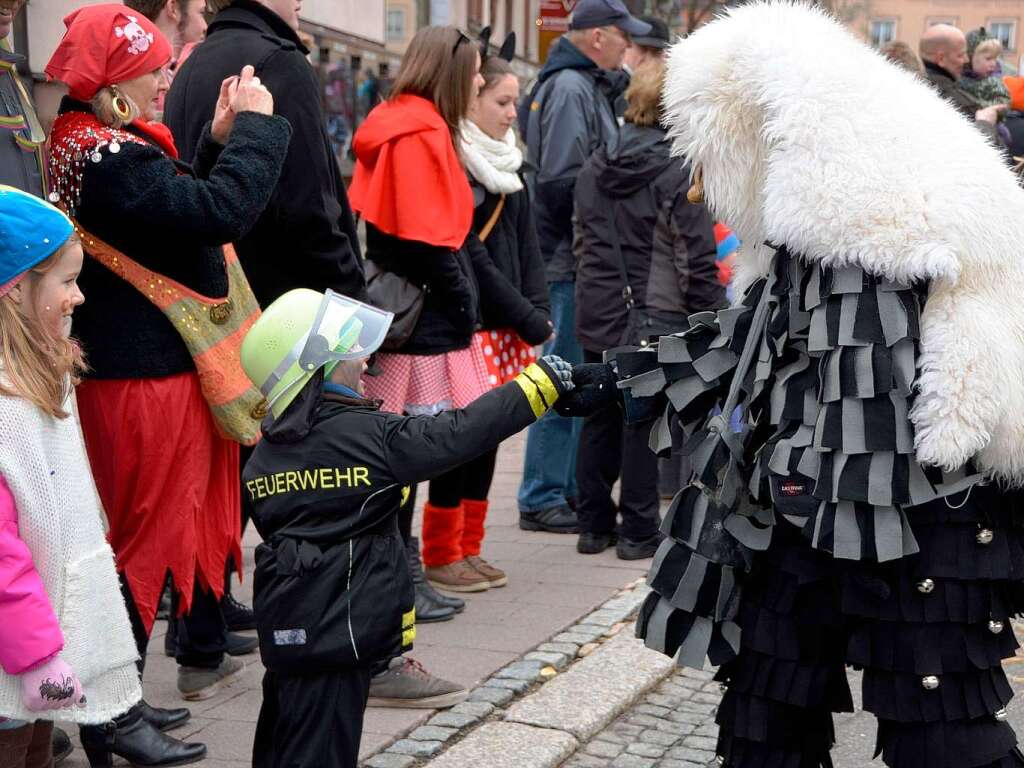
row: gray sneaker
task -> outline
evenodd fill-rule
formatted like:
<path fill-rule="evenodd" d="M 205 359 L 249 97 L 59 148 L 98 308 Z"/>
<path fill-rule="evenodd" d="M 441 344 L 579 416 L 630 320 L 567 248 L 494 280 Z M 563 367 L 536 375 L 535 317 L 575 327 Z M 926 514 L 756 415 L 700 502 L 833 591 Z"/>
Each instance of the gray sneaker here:
<path fill-rule="evenodd" d="M 387 670 L 372 678 L 369 693 L 368 706 L 384 707 L 437 709 L 450 707 L 462 702 L 468 697 L 468 690 L 457 684 L 432 675 L 418 662 L 410 658 L 399 658 L 392 661 Z"/>
<path fill-rule="evenodd" d="M 237 679 L 245 669 L 245 663 L 229 655 L 225 654 L 220 665 L 215 669 L 184 666 L 179 666 L 177 686 L 182 698 L 187 701 L 199 701 L 211 698 L 219 691 L 221 687 Z"/>

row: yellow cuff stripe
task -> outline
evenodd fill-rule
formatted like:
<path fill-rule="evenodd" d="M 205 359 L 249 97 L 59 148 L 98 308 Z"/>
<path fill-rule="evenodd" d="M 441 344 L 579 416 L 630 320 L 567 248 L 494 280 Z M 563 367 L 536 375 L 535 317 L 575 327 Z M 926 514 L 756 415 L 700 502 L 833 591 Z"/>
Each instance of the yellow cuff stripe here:
<path fill-rule="evenodd" d="M 514 380 L 523 392 L 528 401 L 535 418 L 539 419 L 543 416 L 547 409 L 541 397 L 537 385 L 521 372 Z"/>
<path fill-rule="evenodd" d="M 534 362 L 522 372 L 527 375 L 538 385 L 545 400 L 552 407 L 559 397 L 557 388 L 543 368 Z"/>
<path fill-rule="evenodd" d="M 413 609 L 403 614 L 402 619 L 402 630 L 408 629 L 414 626 L 416 617 L 415 610 L 413 607 Z"/>
<path fill-rule="evenodd" d="M 415 627 L 402 631 L 402 646 L 405 648 L 412 646 L 416 638 L 416 630 Z"/>
<path fill-rule="evenodd" d="M 415 608 L 402 615 L 402 643 L 403 647 L 411 647 L 416 637 L 415 616 Z"/>

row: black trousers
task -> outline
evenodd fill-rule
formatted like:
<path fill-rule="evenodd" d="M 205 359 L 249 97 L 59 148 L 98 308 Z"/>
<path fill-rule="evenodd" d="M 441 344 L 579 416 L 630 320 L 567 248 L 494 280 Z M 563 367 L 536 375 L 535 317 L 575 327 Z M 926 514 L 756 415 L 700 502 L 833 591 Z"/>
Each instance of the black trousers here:
<path fill-rule="evenodd" d="M 621 514 L 622 522 L 618 530 L 622 537 L 635 540 L 645 539 L 655 534 L 660 523 L 659 509 L 657 457 L 649 450 L 650 422 L 626 425 L 619 407 L 611 406 L 583 420 L 577 457 L 577 482 L 579 494 L 577 512 L 581 532 L 603 534 L 615 531 L 617 512 Z M 584 350 L 584 361 L 588 363 L 601 362 L 601 354 Z M 613 485 L 621 478 L 618 509 L 612 498 Z"/>
<path fill-rule="evenodd" d="M 194 588 L 191 610 L 185 617 L 170 620 L 176 622 L 174 629 L 177 633 L 178 663 L 189 666 L 216 668 L 222 661 L 226 640 L 226 629 L 219 605 L 212 592 L 204 592 L 197 581 Z M 137 664 L 140 680 L 144 674 L 146 656 L 150 639 L 130 589 L 123 575 L 119 574 L 121 588 L 139 657 Z M 172 617 L 177 616 L 178 598 L 172 588 Z"/>
<path fill-rule="evenodd" d="M 263 700 L 256 731 L 253 755 L 253 768 L 356 768 L 371 674 L 367 668 L 343 673 L 295 676 L 266 671 L 263 681 Z"/>

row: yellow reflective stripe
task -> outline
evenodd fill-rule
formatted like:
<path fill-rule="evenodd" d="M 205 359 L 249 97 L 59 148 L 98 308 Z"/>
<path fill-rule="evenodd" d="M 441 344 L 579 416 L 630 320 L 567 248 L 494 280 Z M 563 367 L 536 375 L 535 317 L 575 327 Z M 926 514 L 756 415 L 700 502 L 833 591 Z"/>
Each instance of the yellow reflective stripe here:
<path fill-rule="evenodd" d="M 523 392 L 526 397 L 536 419 L 540 419 L 547 410 L 536 384 L 526 376 L 525 372 L 518 375 L 514 380 Z"/>
<path fill-rule="evenodd" d="M 403 647 L 407 648 L 413 645 L 416 637 L 416 628 L 414 627 L 402 632 L 402 643 Z"/>
<path fill-rule="evenodd" d="M 415 612 L 415 607 L 413 609 L 407 612 L 402 615 L 402 628 L 407 629 L 414 626 L 416 617 Z"/>
<path fill-rule="evenodd" d="M 551 406 L 558 400 L 558 391 L 554 383 L 542 367 L 535 363 L 533 363 L 526 368 L 523 373 L 529 376 L 537 385 L 540 389 L 546 402 Z"/>
<path fill-rule="evenodd" d="M 402 643 L 403 647 L 411 647 L 416 637 L 415 617 L 416 619 L 415 608 L 407 612 L 402 615 Z"/>

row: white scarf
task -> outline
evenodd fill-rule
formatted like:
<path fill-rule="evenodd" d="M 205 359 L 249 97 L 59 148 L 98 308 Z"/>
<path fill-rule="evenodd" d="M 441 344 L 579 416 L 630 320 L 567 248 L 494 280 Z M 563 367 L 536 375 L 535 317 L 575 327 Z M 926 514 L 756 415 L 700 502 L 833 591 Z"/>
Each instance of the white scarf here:
<path fill-rule="evenodd" d="M 460 127 L 462 156 L 468 171 L 488 192 L 495 194 L 509 194 L 520 191 L 523 187 L 522 181 L 517 173 L 523 162 L 522 153 L 517 144 L 514 130 L 510 128 L 503 140 L 497 140 L 484 133 L 476 124 L 469 120 L 463 120 Z"/>

